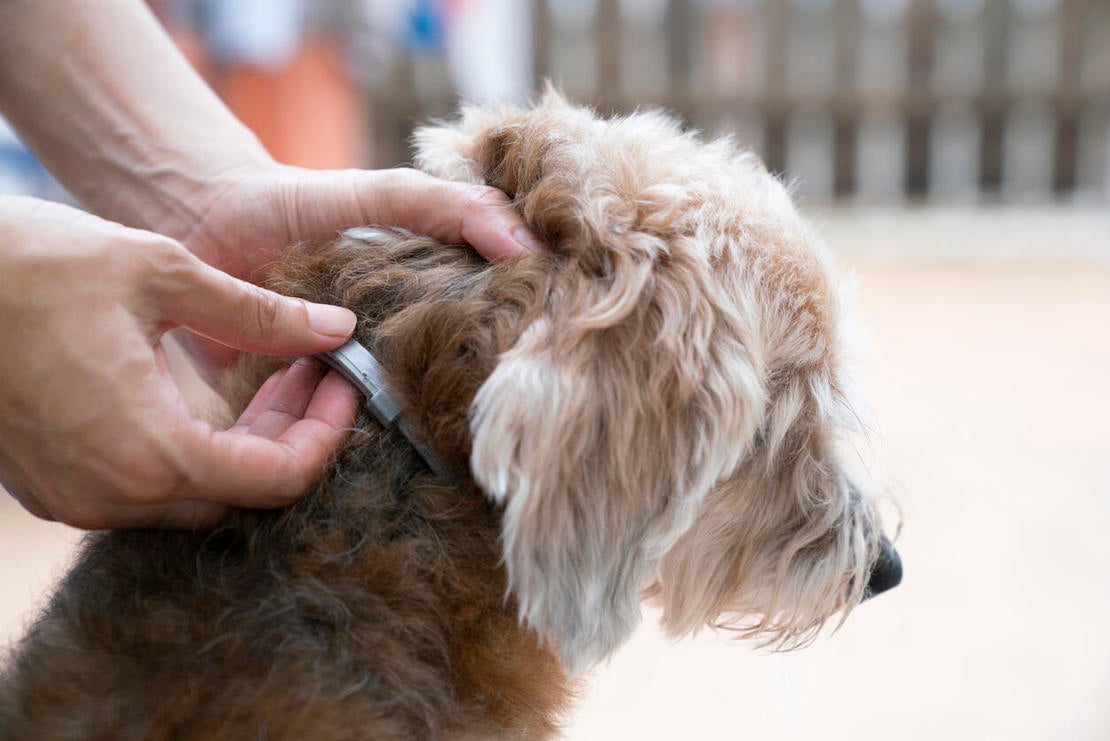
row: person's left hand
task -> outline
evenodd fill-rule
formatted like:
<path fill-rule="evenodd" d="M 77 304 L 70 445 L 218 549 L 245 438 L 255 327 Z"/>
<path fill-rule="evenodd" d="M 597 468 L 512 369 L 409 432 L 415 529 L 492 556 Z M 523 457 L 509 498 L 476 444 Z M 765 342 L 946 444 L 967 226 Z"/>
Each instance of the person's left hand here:
<path fill-rule="evenodd" d="M 441 180 L 412 169 L 315 171 L 269 163 L 224 174 L 194 199 L 190 213 L 176 213 L 167 224 L 156 225 L 154 230 L 175 238 L 207 263 L 238 278 L 264 285 L 272 267 L 288 247 L 297 243 L 334 239 L 344 228 L 367 225 L 395 226 L 434 237 L 445 243 L 468 243 L 489 260 L 509 259 L 540 249 L 538 242 L 510 206 L 507 196 L 495 188 Z M 185 341 L 208 375 L 230 364 L 237 352 L 191 334 Z"/>

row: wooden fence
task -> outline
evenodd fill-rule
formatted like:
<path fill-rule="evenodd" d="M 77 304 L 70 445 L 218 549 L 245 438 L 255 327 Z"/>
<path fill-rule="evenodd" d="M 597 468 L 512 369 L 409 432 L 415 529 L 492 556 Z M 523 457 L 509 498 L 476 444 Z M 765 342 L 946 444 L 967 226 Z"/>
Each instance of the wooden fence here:
<path fill-rule="evenodd" d="M 615 113 L 657 104 L 675 110 L 692 125 L 713 132 L 731 130 L 762 154 L 769 167 L 797 180 L 799 190 L 818 198 L 916 199 L 924 197 L 1105 198 L 1110 189 L 1110 0 L 640 0 L 531 0 L 534 80 L 555 79 L 574 97 Z M 390 84 L 374 96 L 376 164 L 387 165 L 407 159 L 403 141 L 415 120 L 448 112 L 453 104 L 447 71 L 435 72 L 437 61 L 407 57 L 396 69 Z"/>

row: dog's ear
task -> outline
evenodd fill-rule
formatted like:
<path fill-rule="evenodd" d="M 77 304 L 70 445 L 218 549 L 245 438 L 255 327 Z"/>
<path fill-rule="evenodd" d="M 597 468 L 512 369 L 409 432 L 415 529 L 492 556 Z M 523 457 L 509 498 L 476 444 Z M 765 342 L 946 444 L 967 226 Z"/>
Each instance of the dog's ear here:
<path fill-rule="evenodd" d="M 558 646 L 568 670 L 574 673 L 605 657 L 626 640 L 639 620 L 639 592 L 651 581 L 659 558 L 693 521 L 702 499 L 722 473 L 734 467 L 751 438 L 763 404 L 762 378 L 744 319 L 709 280 L 703 251 L 677 237 L 667 244 L 657 235 L 592 231 L 583 223 L 576 250 L 549 256 L 551 287 L 536 315 L 481 387 L 471 408 L 472 470 L 478 482 L 493 499 L 504 503 L 503 550 L 511 590 L 518 601 L 521 619 Z"/>
<path fill-rule="evenodd" d="M 542 167 L 554 166 L 546 157 L 557 131 L 577 121 L 580 127 L 592 118 L 588 113 L 569 104 L 560 92 L 549 84 L 541 98 L 528 110 L 503 106 L 464 106 L 458 119 L 450 123 L 439 123 L 418 128 L 413 135 L 414 163 L 420 170 L 441 178 L 497 187 L 513 198 L 529 191 L 540 180 Z"/>
<path fill-rule="evenodd" d="M 663 628 L 674 637 L 691 634 L 708 625 L 732 629 L 742 637 L 754 637 L 779 648 L 804 644 L 838 611 L 844 615 L 863 598 L 870 568 L 879 554 L 880 532 L 872 507 L 844 469 L 836 449 L 836 431 L 851 416 L 825 368 L 795 372 L 773 392 L 769 415 L 751 454 L 731 477 L 713 487 L 696 521 L 661 560 L 655 594 L 663 603 Z"/>

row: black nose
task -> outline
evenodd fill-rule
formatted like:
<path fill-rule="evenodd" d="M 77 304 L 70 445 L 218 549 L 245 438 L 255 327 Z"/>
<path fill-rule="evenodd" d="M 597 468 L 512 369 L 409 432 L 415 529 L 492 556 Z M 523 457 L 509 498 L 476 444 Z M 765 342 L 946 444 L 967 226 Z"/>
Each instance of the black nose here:
<path fill-rule="evenodd" d="M 888 539 L 884 536 L 881 541 L 881 551 L 870 575 L 864 599 L 869 598 L 898 586 L 902 580 L 903 570 L 900 556 Z"/>

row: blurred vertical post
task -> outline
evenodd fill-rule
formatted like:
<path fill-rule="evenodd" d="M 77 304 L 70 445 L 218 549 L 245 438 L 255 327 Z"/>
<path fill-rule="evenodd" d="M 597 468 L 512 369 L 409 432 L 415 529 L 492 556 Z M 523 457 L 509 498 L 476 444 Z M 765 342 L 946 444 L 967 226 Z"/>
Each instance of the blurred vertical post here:
<path fill-rule="evenodd" d="M 787 27 L 788 9 L 786 0 L 766 0 L 765 13 L 766 26 L 764 99 L 765 141 L 764 145 L 766 166 L 770 172 L 783 172 L 786 161 L 786 135 L 788 112 L 788 104 L 786 96 L 787 50 Z"/>
<path fill-rule="evenodd" d="M 681 114 L 687 122 L 691 121 L 693 114 L 690 90 L 693 60 L 692 56 L 693 8 L 692 0 L 668 0 L 666 16 L 667 66 L 667 88 L 666 95 L 667 105 Z"/>
<path fill-rule="evenodd" d="M 1069 193 L 1076 187 L 1080 112 L 1080 75 L 1083 57 L 1084 19 L 1087 8 L 1087 0 L 1064 0 L 1058 16 L 1059 55 L 1055 99 L 1056 119 L 1053 188 L 1057 194 Z"/>
<path fill-rule="evenodd" d="M 835 11 L 835 61 L 836 69 L 833 105 L 834 119 L 834 155 L 833 192 L 836 197 L 841 198 L 851 195 L 856 191 L 856 142 L 858 121 L 862 113 L 856 93 L 856 83 L 859 55 L 858 51 L 861 19 L 857 0 L 837 0 Z"/>
<path fill-rule="evenodd" d="M 532 34 L 534 86 L 537 90 L 549 79 L 551 72 L 551 57 L 550 46 L 552 34 L 552 27 L 550 11 L 548 0 L 533 0 L 532 7 Z"/>
<path fill-rule="evenodd" d="M 620 12 L 619 0 L 599 0 L 597 8 L 597 28 L 596 32 L 597 54 L 597 75 L 598 79 L 597 90 L 600 106 L 604 110 L 612 111 L 620 108 L 620 57 L 621 53 Z"/>
<path fill-rule="evenodd" d="M 980 147 L 980 186 L 984 191 L 997 194 L 1002 185 L 1003 173 L 1005 125 L 1008 102 L 1006 91 L 1006 76 L 1008 59 L 1010 0 L 985 0 L 984 76 L 980 105 L 981 128 Z"/>
<path fill-rule="evenodd" d="M 370 130 L 375 136 L 370 166 L 376 168 L 390 168 L 407 163 L 409 159 L 408 138 L 411 134 L 413 125 L 420 118 L 421 102 L 417 94 L 415 66 L 410 53 L 399 54 L 393 64 L 388 79 L 368 95 L 366 107 L 371 121 Z"/>
<path fill-rule="evenodd" d="M 912 0 L 907 26 L 908 38 L 908 86 L 905 99 L 906 131 L 906 170 L 905 192 L 911 196 L 922 196 L 928 192 L 929 182 L 930 133 L 934 104 L 932 85 L 937 20 L 935 0 Z"/>

